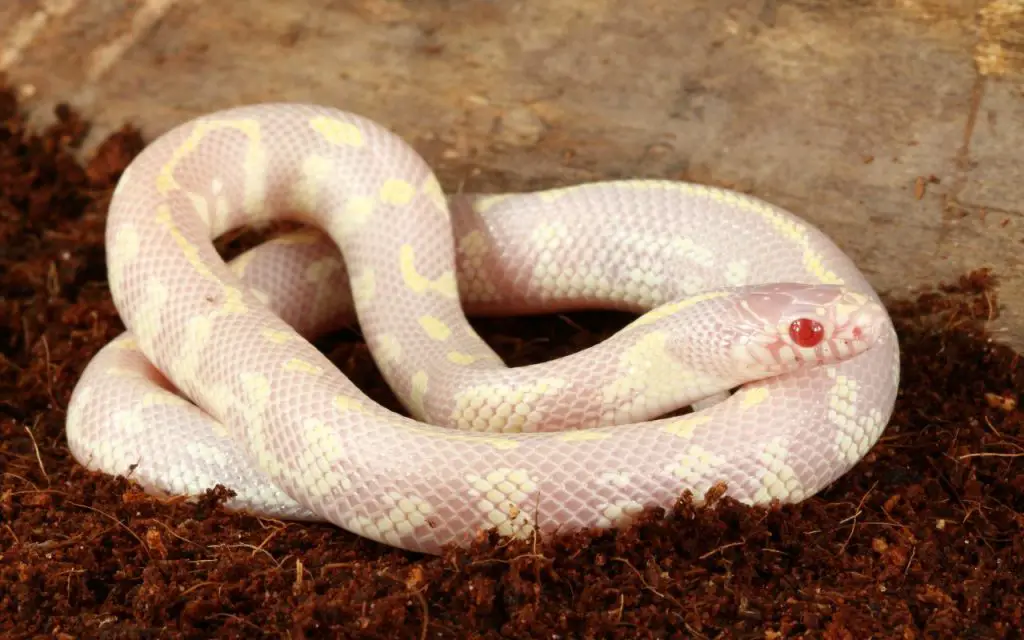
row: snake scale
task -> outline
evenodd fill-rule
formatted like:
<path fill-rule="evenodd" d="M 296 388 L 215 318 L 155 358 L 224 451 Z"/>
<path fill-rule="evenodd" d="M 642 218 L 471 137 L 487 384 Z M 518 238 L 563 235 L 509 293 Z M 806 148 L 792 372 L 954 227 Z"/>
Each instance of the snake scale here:
<path fill-rule="evenodd" d="M 383 544 L 433 554 L 491 528 L 506 536 L 627 525 L 644 507 L 670 507 L 687 488 L 698 497 L 720 480 L 743 503 L 797 502 L 814 494 L 851 468 L 877 440 L 892 414 L 899 378 L 898 345 L 892 322 L 872 288 L 847 256 L 820 231 L 777 207 L 736 192 L 670 180 L 603 181 L 528 193 L 445 195 L 433 172 L 414 150 L 389 130 L 361 116 L 313 104 L 269 103 L 225 109 L 180 125 L 155 140 L 127 167 L 112 196 L 106 232 L 108 278 L 115 305 L 128 330 L 95 355 L 74 390 L 67 415 L 67 437 L 74 456 L 88 468 L 132 476 L 151 492 L 194 495 L 219 483 L 237 492 L 228 506 L 278 518 L 328 522 Z M 605 341 L 561 359 L 508 368 L 474 330 L 466 317 L 544 313 L 604 307 L 637 313 L 637 319 Z M 377 366 L 411 417 L 388 411 L 369 398 L 308 341 L 357 320 Z M 305 223 L 301 230 L 277 237 L 226 263 L 211 241 L 228 230 L 285 219 Z"/>

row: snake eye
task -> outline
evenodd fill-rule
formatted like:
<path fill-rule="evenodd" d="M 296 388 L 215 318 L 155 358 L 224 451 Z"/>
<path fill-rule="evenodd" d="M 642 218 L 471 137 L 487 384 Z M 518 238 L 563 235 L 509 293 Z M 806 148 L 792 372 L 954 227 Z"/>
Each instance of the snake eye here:
<path fill-rule="evenodd" d="M 805 348 L 812 348 L 818 345 L 822 340 L 824 336 L 824 327 L 818 322 L 809 318 L 801 318 L 790 323 L 789 332 L 790 338 L 799 346 Z"/>

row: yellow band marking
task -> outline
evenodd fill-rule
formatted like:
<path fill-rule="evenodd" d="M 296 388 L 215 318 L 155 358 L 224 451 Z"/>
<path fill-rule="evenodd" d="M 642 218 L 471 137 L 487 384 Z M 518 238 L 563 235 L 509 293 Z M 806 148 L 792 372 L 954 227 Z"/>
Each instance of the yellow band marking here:
<path fill-rule="evenodd" d="M 299 372 L 317 376 L 321 375 L 323 372 L 323 368 L 319 366 L 297 358 L 291 358 L 284 363 L 283 367 L 286 371 L 295 372 Z"/>
<path fill-rule="evenodd" d="M 426 371 L 421 370 L 412 375 L 411 381 L 411 393 L 410 404 L 412 405 L 410 409 L 416 413 L 419 418 L 425 417 L 425 396 L 428 390 L 429 378 Z"/>
<path fill-rule="evenodd" d="M 205 225 L 209 226 L 211 221 L 208 201 L 200 195 L 192 192 L 185 192 L 186 197 L 190 200 L 196 213 L 201 219 Z"/>
<path fill-rule="evenodd" d="M 113 243 L 114 244 L 112 253 L 117 256 L 122 263 L 129 263 L 135 260 L 141 248 L 141 241 L 138 233 L 134 226 L 130 224 L 125 224 L 117 228 Z"/>
<path fill-rule="evenodd" d="M 302 167 L 299 178 L 296 183 L 292 196 L 293 205 L 300 211 L 312 211 L 316 206 L 321 187 L 326 183 L 330 176 L 333 168 L 333 163 L 331 159 L 317 154 L 313 154 L 305 158 L 302 162 Z"/>
<path fill-rule="evenodd" d="M 181 232 L 175 224 L 169 207 L 165 204 L 157 206 L 156 221 L 165 228 L 179 247 L 187 260 L 201 277 L 208 279 L 222 286 L 225 299 L 221 308 L 214 315 L 234 314 L 239 315 L 247 312 L 248 308 L 244 301 L 244 293 L 241 289 L 225 284 L 216 277 L 200 256 L 199 247 L 191 243 Z"/>
<path fill-rule="evenodd" d="M 397 338 L 392 334 L 382 334 L 378 336 L 379 350 L 383 360 L 389 362 L 397 364 L 400 363 L 403 355 L 403 350 L 401 345 Z"/>
<path fill-rule="evenodd" d="M 375 272 L 369 268 L 364 268 L 360 273 L 351 277 L 350 282 L 350 287 L 354 300 L 359 300 L 365 303 L 373 299 L 376 289 L 376 281 Z M 338 266 L 341 267 L 340 261 Z"/>
<path fill-rule="evenodd" d="M 744 409 L 747 409 L 757 405 L 767 400 L 770 394 L 768 389 L 763 387 L 757 387 L 746 390 L 742 393 L 742 401 L 741 403 Z"/>
<path fill-rule="evenodd" d="M 244 301 L 244 292 L 240 289 L 225 284 L 224 288 L 225 300 L 223 305 L 216 315 L 231 314 L 240 315 L 248 312 L 248 308 Z"/>
<path fill-rule="evenodd" d="M 332 144 L 339 146 L 362 147 L 365 143 L 364 136 L 356 125 L 326 116 L 315 116 L 309 120 L 310 127 Z"/>
<path fill-rule="evenodd" d="M 451 299 L 458 299 L 458 293 L 456 281 L 452 271 L 446 271 L 434 281 L 418 273 L 415 266 L 415 251 L 411 244 L 404 244 L 400 249 L 400 267 L 404 282 L 411 290 L 417 293 L 423 293 L 427 291 L 433 291 Z"/>
<path fill-rule="evenodd" d="M 249 139 L 250 143 L 246 150 L 244 164 L 246 172 L 245 210 L 251 215 L 255 215 L 263 211 L 265 200 L 265 172 L 267 161 L 266 153 L 260 144 L 260 122 L 252 119 L 237 119 L 233 120 L 203 120 L 196 123 L 185 140 L 172 151 L 170 159 L 161 168 L 156 179 L 156 188 L 161 195 L 167 195 L 171 190 L 182 189 L 174 177 L 174 172 L 179 163 L 196 149 L 201 141 L 208 133 L 222 129 L 233 129 L 243 134 Z"/>
<path fill-rule="evenodd" d="M 380 188 L 379 197 L 384 203 L 394 205 L 404 205 L 409 203 L 415 195 L 415 187 L 405 180 L 392 178 L 385 181 Z"/>
<path fill-rule="evenodd" d="M 435 175 L 431 172 L 425 179 L 421 186 L 421 190 L 430 202 L 434 204 L 438 211 L 447 217 L 448 213 L 447 200 L 442 187 Z"/>
<path fill-rule="evenodd" d="M 171 212 L 170 207 L 165 204 L 157 206 L 156 213 L 156 221 L 167 229 L 168 232 L 184 254 L 187 260 L 204 278 L 215 279 L 214 275 L 199 256 L 199 248 L 191 243 L 181 232 L 175 224 Z"/>
<path fill-rule="evenodd" d="M 246 395 L 248 401 L 244 406 L 244 412 L 260 413 L 265 410 L 271 393 L 271 386 L 269 380 L 261 374 L 244 372 L 238 375 L 242 385 L 243 391 Z"/>
<path fill-rule="evenodd" d="M 698 184 L 665 180 L 636 180 L 619 182 L 614 186 L 618 188 L 640 190 L 663 190 L 680 192 L 687 195 L 703 197 L 759 216 L 784 236 L 803 249 L 803 264 L 808 273 L 823 283 L 840 285 L 845 282 L 832 271 L 825 268 L 823 256 L 810 248 L 809 230 L 806 224 L 780 212 L 773 207 L 758 199 L 731 191 Z M 567 187 L 553 189 L 539 194 L 542 200 L 552 201 L 564 196 L 580 186 L 576 185 Z"/>
<path fill-rule="evenodd" d="M 442 342 L 448 339 L 451 335 L 451 331 L 450 327 L 437 317 L 428 315 L 423 315 L 418 320 L 419 324 L 431 339 Z"/>
<path fill-rule="evenodd" d="M 710 416 L 704 415 L 692 415 L 692 414 L 668 423 L 662 427 L 662 431 L 686 439 L 690 439 L 698 426 L 705 424 L 711 421 Z"/>
<path fill-rule="evenodd" d="M 141 403 L 143 407 L 160 406 L 185 406 L 191 404 L 179 396 L 162 391 L 159 392 L 148 392 L 144 394 Z"/>
<path fill-rule="evenodd" d="M 451 362 L 458 365 L 469 365 L 481 360 L 490 360 L 494 358 L 489 355 L 477 355 L 456 351 L 447 352 L 446 358 Z"/>
<path fill-rule="evenodd" d="M 265 292 L 261 290 L 255 288 L 251 288 L 250 291 L 255 298 L 263 305 L 268 305 L 270 301 L 269 295 Z"/>
<path fill-rule="evenodd" d="M 341 412 L 353 412 L 366 413 L 366 409 L 362 402 L 354 398 L 342 395 L 338 395 L 333 398 L 332 405 Z"/>
<path fill-rule="evenodd" d="M 376 205 L 375 201 L 372 197 L 363 195 L 353 195 L 346 200 L 345 205 L 345 212 L 339 223 L 345 233 L 351 232 L 361 227 L 370 217 L 373 213 Z"/>
<path fill-rule="evenodd" d="M 248 267 L 256 256 L 256 253 L 249 251 L 237 257 L 228 264 L 228 268 L 239 278 L 243 277 Z"/>
<path fill-rule="evenodd" d="M 291 332 L 272 329 L 264 329 L 260 332 L 262 337 L 275 344 L 282 344 L 289 341 L 297 339 L 297 335 Z"/>

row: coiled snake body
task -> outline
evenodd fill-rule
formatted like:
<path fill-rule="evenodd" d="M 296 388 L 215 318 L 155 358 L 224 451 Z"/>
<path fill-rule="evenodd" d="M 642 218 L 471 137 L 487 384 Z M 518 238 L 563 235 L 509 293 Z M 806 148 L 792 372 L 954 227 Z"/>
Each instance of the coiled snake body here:
<path fill-rule="evenodd" d="M 426 163 L 400 139 L 370 120 L 332 109 L 298 104 L 263 104 L 215 112 L 174 129 L 150 145 L 125 171 L 111 203 L 106 237 L 111 295 L 129 331 L 102 349 L 83 374 L 68 408 L 67 435 L 74 456 L 88 467 L 131 476 L 153 491 L 191 495 L 220 483 L 238 492 L 230 506 L 284 518 L 324 520 L 385 544 L 432 553 L 490 527 L 505 535 L 626 525 L 644 506 L 670 506 L 686 488 L 698 497 L 720 480 L 735 498 L 750 503 L 802 501 L 847 471 L 875 443 L 891 414 L 900 376 L 896 335 L 875 293 L 850 260 L 819 231 L 778 208 L 737 193 L 673 181 L 601 182 L 533 193 L 445 196 Z M 645 313 L 611 339 L 568 357 L 527 367 L 507 369 L 462 315 L 532 313 L 605 306 Z M 356 317 L 380 371 L 413 418 L 392 413 L 370 400 L 306 340 Z M 210 240 L 231 228 L 286 217 L 310 224 L 309 229 L 276 238 L 225 265 Z M 698 412 L 660 418 L 695 402 Z"/>

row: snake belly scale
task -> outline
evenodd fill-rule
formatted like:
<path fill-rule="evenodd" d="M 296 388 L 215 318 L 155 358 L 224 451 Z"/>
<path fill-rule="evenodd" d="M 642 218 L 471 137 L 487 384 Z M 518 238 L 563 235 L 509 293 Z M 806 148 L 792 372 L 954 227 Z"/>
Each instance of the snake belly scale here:
<path fill-rule="evenodd" d="M 229 506 L 278 517 L 325 521 L 384 544 L 433 554 L 491 527 L 508 536 L 627 524 L 644 506 L 669 506 L 688 488 L 698 497 L 720 480 L 744 503 L 796 502 L 814 494 L 851 468 L 876 441 L 891 416 L 899 380 L 898 344 L 890 319 L 862 274 L 834 243 L 806 222 L 760 200 L 726 190 L 673 181 L 631 180 L 600 182 L 530 193 L 446 196 L 426 163 L 398 137 L 369 119 L 327 107 L 279 103 L 230 108 L 183 124 L 151 143 L 124 172 L 111 201 L 106 238 L 110 291 L 128 330 L 97 353 L 72 394 L 66 426 L 70 450 L 87 467 L 134 477 L 150 491 L 193 495 L 220 482 L 238 493 Z M 471 327 L 465 315 L 523 314 L 595 307 L 629 310 L 642 315 L 607 341 L 562 359 L 509 369 Z M 307 340 L 356 319 L 381 372 L 412 417 L 401 416 L 374 403 Z M 286 218 L 307 223 L 307 229 L 268 241 L 226 265 L 211 241 L 229 229 Z M 700 411 L 662 418 L 694 402 Z"/>

